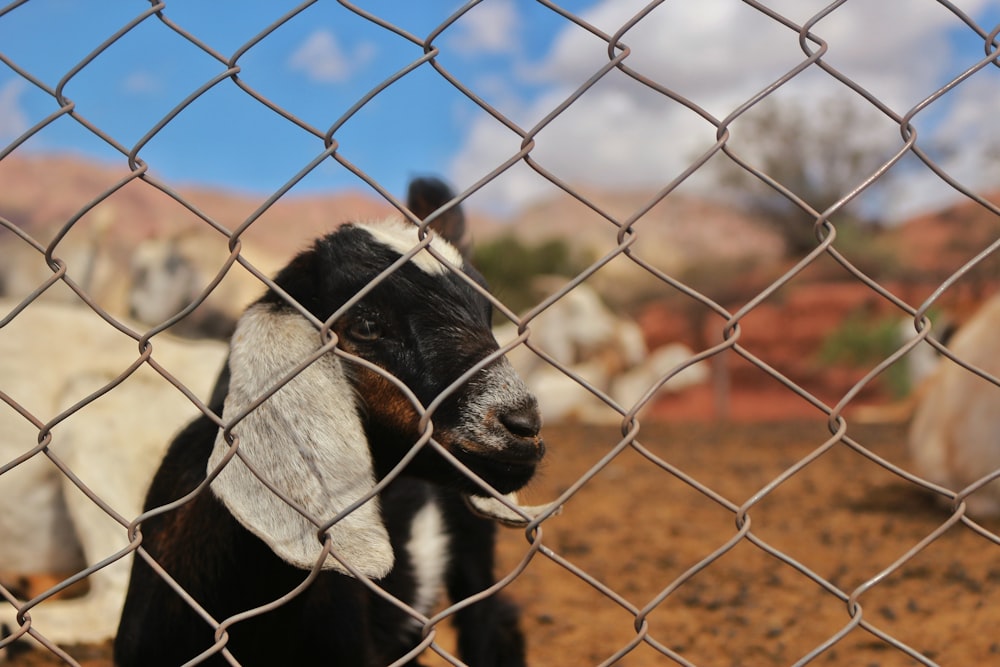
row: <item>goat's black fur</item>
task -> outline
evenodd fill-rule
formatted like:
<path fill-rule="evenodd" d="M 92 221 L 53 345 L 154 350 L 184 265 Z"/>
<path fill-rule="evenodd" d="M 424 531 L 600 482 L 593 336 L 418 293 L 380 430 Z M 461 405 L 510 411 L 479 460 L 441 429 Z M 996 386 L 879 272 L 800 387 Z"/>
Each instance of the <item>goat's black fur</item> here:
<path fill-rule="evenodd" d="M 420 640 L 419 628 L 399 609 L 368 591 L 357 579 L 324 570 L 306 592 L 272 612 L 240 622 L 230 628 L 228 645 L 242 665 L 387 665 L 414 647 Z M 148 519 L 142 526 L 145 549 L 218 621 L 277 599 L 304 581 L 306 573 L 279 560 L 262 541 L 241 526 L 212 494 L 204 492 L 175 512 Z M 404 544 L 409 535 L 409 525 L 416 511 L 436 493 L 443 505 L 454 548 L 445 577 L 450 599 L 461 600 L 493 584 L 494 523 L 471 514 L 457 494 L 411 478 L 401 478 L 381 495 L 383 513 L 398 560 L 392 572 L 378 584 L 403 601 L 412 600 L 414 585 Z M 180 666 L 213 645 L 213 630 L 140 557 L 135 560 L 122 623 L 115 644 L 115 661 L 120 666 Z M 460 656 L 470 665 L 524 665 L 524 646 L 516 609 L 503 596 L 495 595 L 455 614 Z M 200 483 L 216 428 L 209 419 L 198 419 L 176 438 L 149 492 L 148 509 L 186 494 Z M 227 664 L 220 656 L 201 664 Z"/>
<path fill-rule="evenodd" d="M 426 405 L 463 372 L 497 348 L 490 333 L 490 303 L 460 277 L 447 271 L 431 274 L 408 262 L 332 324 L 341 348 L 392 372 Z M 364 667 L 388 664 L 410 651 L 420 641 L 420 629 L 413 619 L 350 576 L 324 569 L 306 590 L 275 609 L 229 626 L 226 647 L 242 665 L 344 665 Z M 213 493 L 205 491 L 174 510 L 148 518 L 141 523 L 142 547 L 217 621 L 277 600 L 302 583 L 308 573 L 285 562 L 262 540 L 245 528 Z M 382 515 L 396 558 L 394 568 L 376 583 L 403 602 L 413 601 L 418 581 L 406 546 L 416 513 L 432 501 L 441 508 L 450 547 L 444 580 L 450 599 L 462 600 L 493 585 L 495 525 L 469 512 L 461 495 L 483 491 L 431 449 L 426 447 L 380 495 Z M 212 648 L 215 630 L 139 556 L 135 560 L 114 654 L 119 667 L 177 666 Z M 298 257 L 275 278 L 278 285 L 319 319 L 324 321 L 373 277 L 400 257 L 359 228 L 346 225 Z M 501 456 L 448 445 L 447 430 L 463 418 L 468 392 L 476 392 L 475 379 L 448 397 L 434 414 L 435 437 L 469 467 L 502 493 L 517 489 L 529 481 L 542 450 L 536 406 L 532 398 L 498 417 L 511 445 Z M 455 613 L 459 654 L 468 665 L 514 667 L 524 664 L 524 644 L 516 608 L 498 594 Z M 148 492 L 147 512 L 188 494 L 203 481 L 219 428 L 212 420 L 201 416 L 174 439 Z M 419 437 L 411 418 L 385 419 L 385 406 L 364 403 L 366 394 L 400 402 L 371 371 L 345 361 L 344 369 L 353 386 L 378 386 L 377 392 L 358 390 L 362 422 L 379 479 L 391 470 Z M 292 312 L 284 297 L 270 291 L 255 306 L 273 313 Z M 228 367 L 219 380 L 209 408 L 221 415 L 230 380 Z M 218 653 L 202 664 L 227 664 Z M 476 281 L 483 281 L 469 266 L 462 269 Z"/>

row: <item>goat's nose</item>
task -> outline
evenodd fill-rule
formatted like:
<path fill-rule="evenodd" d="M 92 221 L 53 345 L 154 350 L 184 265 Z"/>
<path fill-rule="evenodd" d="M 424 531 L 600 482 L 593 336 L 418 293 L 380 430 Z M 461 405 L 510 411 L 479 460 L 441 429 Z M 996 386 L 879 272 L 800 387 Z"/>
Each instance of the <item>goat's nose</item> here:
<path fill-rule="evenodd" d="M 539 435 L 542 425 L 541 417 L 536 405 L 532 403 L 503 413 L 499 417 L 501 424 L 512 434 L 520 438 L 533 439 Z"/>

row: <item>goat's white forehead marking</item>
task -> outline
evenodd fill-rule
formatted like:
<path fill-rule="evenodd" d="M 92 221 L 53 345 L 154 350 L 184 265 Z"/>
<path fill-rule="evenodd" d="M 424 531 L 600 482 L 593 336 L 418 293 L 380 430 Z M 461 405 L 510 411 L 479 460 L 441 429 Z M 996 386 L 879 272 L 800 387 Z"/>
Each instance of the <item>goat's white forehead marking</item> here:
<path fill-rule="evenodd" d="M 392 218 L 372 223 L 355 223 L 355 225 L 369 233 L 375 240 L 402 255 L 410 251 L 419 243 L 418 228 L 405 220 Z M 453 266 L 460 269 L 463 265 L 463 259 L 458 250 L 438 234 L 433 232 L 431 246 Z M 431 275 L 441 275 L 449 270 L 435 257 L 425 250 L 421 250 L 411 260 L 418 268 Z"/>

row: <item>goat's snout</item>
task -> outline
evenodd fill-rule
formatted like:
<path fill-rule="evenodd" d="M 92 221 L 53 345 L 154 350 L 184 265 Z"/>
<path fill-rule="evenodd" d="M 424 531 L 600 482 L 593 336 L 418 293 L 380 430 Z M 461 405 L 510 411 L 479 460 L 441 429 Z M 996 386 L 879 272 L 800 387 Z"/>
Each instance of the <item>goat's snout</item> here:
<path fill-rule="evenodd" d="M 536 400 L 532 402 L 504 412 L 498 416 L 499 422 L 513 435 L 520 438 L 532 439 L 537 438 L 541 430 L 542 422 Z"/>
<path fill-rule="evenodd" d="M 542 424 L 542 420 L 536 401 L 532 401 L 506 410 L 499 411 L 494 415 L 497 430 L 501 432 L 500 439 L 503 443 L 491 456 L 499 461 L 516 464 L 534 465 L 544 457 L 545 445 L 540 435 Z"/>

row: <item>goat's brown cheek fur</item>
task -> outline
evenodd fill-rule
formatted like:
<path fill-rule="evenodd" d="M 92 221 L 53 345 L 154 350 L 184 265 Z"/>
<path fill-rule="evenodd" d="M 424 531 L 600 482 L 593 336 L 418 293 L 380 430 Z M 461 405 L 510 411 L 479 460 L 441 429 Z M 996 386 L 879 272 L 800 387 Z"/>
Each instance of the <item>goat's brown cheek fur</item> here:
<path fill-rule="evenodd" d="M 356 385 L 356 390 L 365 405 L 367 413 L 395 432 L 415 442 L 419 436 L 419 413 L 413 404 L 395 384 L 380 374 L 366 369 L 361 372 Z"/>
<path fill-rule="evenodd" d="M 365 410 L 368 416 L 395 434 L 402 442 L 406 449 L 414 445 L 420 438 L 422 433 L 419 428 L 420 414 L 413 404 L 395 384 L 378 373 L 366 369 L 360 372 L 354 387 L 365 405 Z M 434 439 L 455 455 L 460 455 L 463 450 L 453 432 L 435 425 Z"/>

